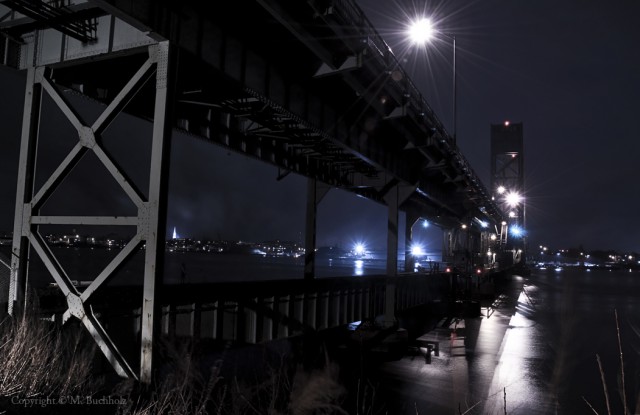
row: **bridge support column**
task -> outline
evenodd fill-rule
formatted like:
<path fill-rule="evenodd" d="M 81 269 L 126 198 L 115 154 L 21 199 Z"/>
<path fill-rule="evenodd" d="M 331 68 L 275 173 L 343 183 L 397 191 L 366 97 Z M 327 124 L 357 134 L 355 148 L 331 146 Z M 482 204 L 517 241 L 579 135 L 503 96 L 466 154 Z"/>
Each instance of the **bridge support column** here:
<path fill-rule="evenodd" d="M 413 231 L 413 227 L 417 221 L 421 217 L 417 213 L 412 210 L 406 211 L 405 232 L 405 261 L 404 272 L 413 272 L 415 259 L 412 250 L 413 237 L 412 233 Z"/>
<path fill-rule="evenodd" d="M 13 316 L 24 312 L 27 302 L 27 282 L 28 262 L 30 246 L 28 237 L 30 230 L 29 224 L 32 211 L 30 202 L 33 196 L 35 173 L 35 158 L 37 149 L 38 133 L 42 92 L 42 85 L 36 80 L 38 70 L 32 66 L 27 72 L 25 96 L 17 183 L 16 202 L 14 221 L 13 242 L 11 262 L 11 269 L 8 304 L 8 313 Z"/>
<path fill-rule="evenodd" d="M 396 296 L 396 283 L 394 280 L 398 273 L 398 246 L 399 212 L 399 206 L 410 197 L 415 190 L 417 186 L 405 186 L 394 183 L 383 197 L 388 207 L 387 251 L 387 261 L 386 265 L 387 273 L 387 283 L 385 293 L 385 304 L 384 325 L 389 326 L 395 324 Z"/>
<path fill-rule="evenodd" d="M 146 51 L 149 56 L 91 125 L 86 124 L 51 77 L 51 70 L 44 66 L 28 68 L 16 199 L 9 311 L 13 315 L 24 311 L 27 303 L 29 260 L 29 254 L 37 255 L 66 298 L 68 308 L 62 317 L 63 323 L 73 316 L 81 321 L 107 359 L 120 376 L 139 379 L 146 383 L 151 381 L 153 335 L 160 327 L 160 313 L 155 302 L 156 285 L 162 275 L 167 199 L 169 147 L 171 119 L 171 64 L 169 42 L 161 42 L 149 46 Z M 123 263 L 135 253 L 146 243 L 141 319 L 141 356 L 139 376 L 130 366 L 99 321 L 89 304 L 91 296 L 112 278 Z M 101 226 L 136 226 L 136 234 L 99 274 L 84 291 L 79 292 L 39 231 L 40 225 Z M 93 153 L 96 164 L 103 166 L 138 210 L 136 216 L 50 216 L 40 215 L 41 208 L 87 153 Z M 142 192 L 104 148 L 100 138 L 103 132 L 154 73 L 156 79 L 148 193 Z M 75 145 L 39 188 L 35 189 L 36 158 L 41 112 L 41 97 L 45 92 L 75 130 Z M 44 160 L 48 154 L 39 154 Z"/>
<path fill-rule="evenodd" d="M 140 221 L 138 228 L 142 228 L 146 231 L 143 237 L 146 241 L 142 313 L 140 379 L 144 383 L 150 383 L 152 379 L 154 334 L 157 333 L 155 316 L 160 306 L 155 302 L 157 284 L 162 283 L 165 244 L 170 150 L 171 128 L 173 124 L 171 104 L 172 100 L 173 78 L 175 71 L 173 67 L 174 62 L 170 55 L 169 42 L 163 42 L 149 49 L 150 58 L 156 60 L 156 93 L 155 98 L 149 188 L 147 207 L 147 217 Z M 144 216 L 140 211 L 138 216 Z"/>
<path fill-rule="evenodd" d="M 329 187 L 321 186 L 316 179 L 309 178 L 307 182 L 307 197 L 306 214 L 305 237 L 305 261 L 304 276 L 305 280 L 313 280 L 315 277 L 315 259 L 316 241 L 317 219 L 317 206 L 328 192 L 330 189 Z"/>

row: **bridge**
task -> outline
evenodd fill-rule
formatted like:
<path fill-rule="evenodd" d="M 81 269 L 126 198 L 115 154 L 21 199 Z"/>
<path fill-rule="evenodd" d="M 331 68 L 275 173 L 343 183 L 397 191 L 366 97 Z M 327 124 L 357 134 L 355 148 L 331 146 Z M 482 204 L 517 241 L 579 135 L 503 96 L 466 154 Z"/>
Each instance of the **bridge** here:
<path fill-rule="evenodd" d="M 27 72 L 13 238 L 8 313 L 21 314 L 28 288 L 28 255 L 38 255 L 66 299 L 59 311 L 64 321 L 73 316 L 82 322 L 119 374 L 149 382 L 152 374 L 154 336 L 177 315 L 191 316 L 187 327 L 202 327 L 207 310 L 218 310 L 216 335 L 225 336 L 222 323 L 231 314 L 243 321 L 244 338 L 254 342 L 288 334 L 302 323 L 318 329 L 380 314 L 390 323 L 399 310 L 427 301 L 429 282 L 417 274 L 407 275 L 398 273 L 399 211 L 406 212 L 406 240 L 410 242 L 412 225 L 422 217 L 445 230 L 443 260 L 455 260 L 458 253 L 471 253 L 478 263 L 488 263 L 486 251 L 499 251 L 506 235 L 504 216 L 451 137 L 391 51 L 353 0 L 311 0 L 299 2 L 272 0 L 250 0 L 216 3 L 214 14 L 201 2 L 190 0 L 178 2 L 106 0 L 71 0 L 50 1 L 0 0 L 0 64 Z M 215 303 L 185 299 L 179 304 L 163 304 L 161 293 L 167 198 L 168 159 L 173 131 L 179 131 L 279 167 L 281 178 L 293 172 L 307 178 L 305 278 L 291 289 L 233 302 L 216 297 Z M 341 188 L 385 205 L 388 210 L 387 271 L 384 277 L 328 283 L 315 278 L 316 214 L 319 203 L 330 188 Z M 134 226 L 137 234 L 86 289 L 75 287 L 38 230 L 45 225 Z M 136 207 L 137 214 L 129 216 L 44 215 L 41 208 L 84 156 L 93 152 L 92 162 L 103 165 Z M 99 303 L 100 293 L 122 263 L 143 248 L 145 259 L 143 283 L 138 295 L 139 371 L 132 369 L 99 320 L 92 306 Z M 104 146 L 102 134 L 123 110 L 152 124 L 148 187 L 144 188 L 134 182 Z M 35 183 L 36 159 L 48 156 L 38 153 L 37 141 L 46 116 L 40 104 L 47 95 L 76 131 L 75 145 L 39 188 Z M 86 123 L 68 98 L 73 94 L 101 104 L 103 111 L 93 123 Z M 238 318 L 238 303 L 251 311 Z M 256 312 L 267 322 L 256 329 Z M 218 300 L 236 310 L 228 315 Z"/>

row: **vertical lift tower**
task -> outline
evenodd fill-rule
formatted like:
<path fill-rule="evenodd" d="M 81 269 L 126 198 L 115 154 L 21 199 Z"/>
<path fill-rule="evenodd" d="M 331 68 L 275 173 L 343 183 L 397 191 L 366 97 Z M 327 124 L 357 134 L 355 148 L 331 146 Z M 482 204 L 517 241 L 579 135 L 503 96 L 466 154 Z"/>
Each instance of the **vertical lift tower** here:
<path fill-rule="evenodd" d="M 491 125 L 491 194 L 508 215 L 507 221 L 503 223 L 498 232 L 500 243 L 506 253 L 512 252 L 514 263 L 521 262 L 524 257 L 525 247 L 524 231 L 525 227 L 524 169 L 523 124 L 506 121 L 504 123 Z M 509 260 L 502 257 L 502 261 Z"/>

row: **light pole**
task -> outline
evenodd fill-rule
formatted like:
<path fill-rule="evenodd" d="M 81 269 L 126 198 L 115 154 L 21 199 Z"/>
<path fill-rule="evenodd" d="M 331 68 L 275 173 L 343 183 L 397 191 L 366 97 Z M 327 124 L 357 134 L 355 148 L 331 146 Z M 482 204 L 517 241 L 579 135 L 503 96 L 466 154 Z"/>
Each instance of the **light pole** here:
<path fill-rule="evenodd" d="M 452 106 L 453 126 L 452 124 L 453 134 L 453 143 L 456 144 L 457 114 L 457 82 L 456 59 L 456 37 L 445 34 L 435 30 L 430 20 L 426 18 L 423 18 L 413 21 L 409 28 L 409 36 L 414 43 L 423 45 L 431 41 L 435 33 L 442 37 L 446 38 L 452 41 L 453 58 L 452 59 L 452 85 L 453 89 Z"/>
<path fill-rule="evenodd" d="M 453 140 L 455 146 L 457 141 L 456 135 L 457 123 L 457 87 L 456 56 L 456 40 L 455 36 L 448 36 L 443 34 L 443 36 L 447 37 L 452 39 L 453 58 L 452 62 L 453 74 L 452 78 L 453 78 L 453 113 Z"/>

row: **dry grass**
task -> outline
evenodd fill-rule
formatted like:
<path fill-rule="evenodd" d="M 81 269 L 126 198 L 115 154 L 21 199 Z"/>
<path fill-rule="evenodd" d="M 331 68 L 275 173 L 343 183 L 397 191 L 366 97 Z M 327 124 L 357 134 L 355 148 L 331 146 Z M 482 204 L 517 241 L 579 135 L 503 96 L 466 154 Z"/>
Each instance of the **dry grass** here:
<path fill-rule="evenodd" d="M 339 368 L 326 357 L 323 367 L 308 372 L 286 356 L 281 356 L 281 361 L 265 369 L 258 379 L 251 380 L 234 377 L 225 378 L 221 374 L 222 360 L 216 361 L 212 367 L 204 368 L 188 347 L 172 347 L 163 343 L 161 360 L 163 365 L 151 387 L 128 380 L 119 381 L 113 388 L 98 378 L 93 366 L 100 356 L 95 345 L 81 327 L 72 325 L 59 328 L 50 322 L 29 318 L 18 320 L 8 318 L 0 323 L 0 399 L 19 397 L 97 396 L 101 394 L 127 398 L 127 404 L 113 409 L 119 414 L 150 415 L 160 414 L 271 415 L 305 415 L 348 414 L 342 407 L 348 390 L 339 382 Z"/>
<path fill-rule="evenodd" d="M 338 382 L 338 367 L 328 362 L 322 369 L 306 373 L 300 366 L 293 365 L 283 355 L 279 365 L 269 366 L 261 378 L 249 381 L 235 377 L 226 378 L 221 375 L 221 366 L 223 362 L 219 360 L 211 367 L 202 369 L 189 348 L 183 347 L 177 349 L 164 343 L 162 349 L 165 366 L 151 387 L 147 389 L 132 381 L 123 381 L 114 391 L 114 395 L 129 396 L 129 404 L 119 408 L 119 414 L 149 415 L 170 414 L 181 415 L 196 414 L 235 415 L 305 415 L 348 414 L 340 406 L 347 390 Z"/>
<path fill-rule="evenodd" d="M 625 372 L 625 364 L 622 345 L 617 309 L 614 309 L 615 323 L 617 342 L 620 364 L 620 375 L 617 380 L 620 394 L 621 403 L 623 407 L 622 414 L 626 415 L 630 414 L 627 397 L 627 390 Z M 596 358 L 600 375 L 606 406 L 606 414 L 611 415 L 613 414 L 611 406 L 608 388 L 605 379 L 605 374 L 600 357 L 597 353 Z M 600 414 L 589 401 L 583 396 L 582 398 L 593 413 Z M 638 400 L 640 403 L 640 394 Z"/>
<path fill-rule="evenodd" d="M 348 414 L 339 405 L 346 392 L 345 388 L 337 381 L 338 375 L 338 367 L 334 364 L 327 364 L 323 369 L 318 371 L 307 374 L 300 370 L 296 374 L 290 396 L 289 410 L 291 414 L 296 415 L 329 414 Z"/>
<path fill-rule="evenodd" d="M 101 382 L 95 379 L 92 373 L 92 364 L 96 349 L 92 342 L 87 342 L 81 331 L 67 328 L 63 334 L 53 326 L 51 322 L 41 321 L 34 318 L 27 317 L 17 320 L 6 318 L 0 323 L 0 396 L 6 397 L 15 396 L 27 397 L 38 396 L 88 395 L 100 389 Z"/>
<path fill-rule="evenodd" d="M 164 373 L 156 378 L 151 386 L 147 387 L 132 380 L 121 381 L 114 389 L 113 394 L 117 396 L 129 396 L 128 404 L 118 408 L 118 414 L 152 415 L 159 414 L 209 414 L 208 408 L 212 405 L 215 387 L 221 379 L 214 367 L 209 377 L 205 378 L 199 369 L 195 367 L 191 355 L 187 350 L 170 348 L 165 345 L 164 352 L 169 356 L 164 356 L 169 362 Z"/>

